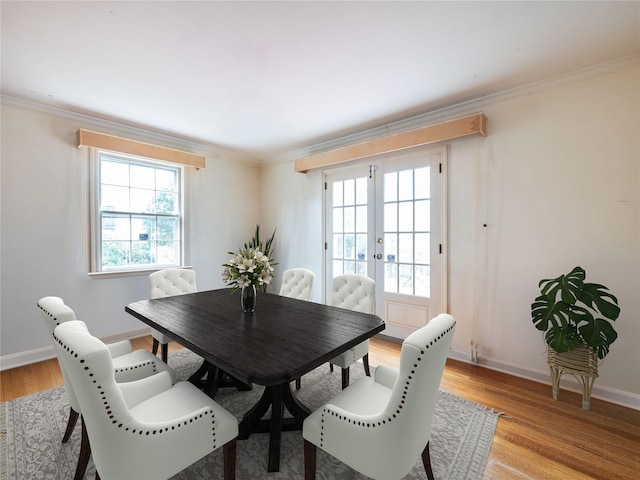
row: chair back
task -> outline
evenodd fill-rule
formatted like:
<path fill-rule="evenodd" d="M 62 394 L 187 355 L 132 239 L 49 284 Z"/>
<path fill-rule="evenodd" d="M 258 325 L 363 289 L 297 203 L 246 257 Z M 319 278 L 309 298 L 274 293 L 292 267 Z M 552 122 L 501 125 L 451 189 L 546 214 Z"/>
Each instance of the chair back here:
<path fill-rule="evenodd" d="M 294 268 L 283 271 L 282 283 L 279 295 L 307 301 L 311 301 L 313 294 L 313 290 L 315 275 L 312 271 L 305 268 Z"/>
<path fill-rule="evenodd" d="M 186 269 L 170 268 L 151 273 L 148 277 L 149 281 L 149 294 L 151 299 L 197 292 L 196 279 L 196 274 L 194 270 Z"/>
<path fill-rule="evenodd" d="M 329 305 L 364 313 L 375 314 L 375 281 L 365 275 L 353 274 L 346 274 L 334 277 L 332 283 L 332 289 L 330 294 Z"/>
<path fill-rule="evenodd" d="M 62 298 L 54 296 L 47 296 L 38 300 L 37 305 L 44 323 L 47 333 L 53 347 L 55 348 L 54 330 L 59 325 L 65 322 L 72 321 L 76 321 L 76 316 L 74 311 L 64 303 Z M 67 396 L 72 409 L 76 412 L 81 412 L 79 403 L 77 399 L 69 377 L 62 363 L 60 365 L 65 385 Z"/>
<path fill-rule="evenodd" d="M 433 318 L 430 322 L 407 337 L 402 345 L 399 371 L 388 404 L 381 416 L 389 428 L 385 435 L 388 437 L 389 457 L 395 459 L 386 466 L 380 465 L 379 468 L 394 468 L 394 474 L 404 471 L 403 476 L 411 469 L 429 441 L 431 431 L 433 415 L 438 396 L 439 387 L 446 360 L 455 329 L 455 320 L 451 315 L 441 314 Z M 396 478 L 388 471 L 388 476 L 383 474 L 377 478 Z"/>

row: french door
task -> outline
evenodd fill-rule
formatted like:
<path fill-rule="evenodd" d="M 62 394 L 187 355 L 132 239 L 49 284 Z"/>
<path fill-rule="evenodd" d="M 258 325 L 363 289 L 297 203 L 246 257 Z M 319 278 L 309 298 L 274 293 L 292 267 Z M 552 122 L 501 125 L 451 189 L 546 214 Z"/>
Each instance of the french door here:
<path fill-rule="evenodd" d="M 376 281 L 376 312 L 386 323 L 385 335 L 403 339 L 446 308 L 446 181 L 446 149 L 439 149 L 403 155 L 370 164 L 327 173 L 325 177 L 325 231 L 326 275 L 325 294 L 328 301 L 333 276 L 354 273 L 367 275 Z"/>

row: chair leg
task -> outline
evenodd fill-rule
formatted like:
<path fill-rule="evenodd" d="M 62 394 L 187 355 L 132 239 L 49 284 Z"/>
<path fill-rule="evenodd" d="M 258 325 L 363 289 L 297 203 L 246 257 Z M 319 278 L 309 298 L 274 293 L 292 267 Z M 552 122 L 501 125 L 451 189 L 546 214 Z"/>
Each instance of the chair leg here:
<path fill-rule="evenodd" d="M 422 453 L 422 458 L 425 470 L 428 480 L 434 480 L 434 478 L 431 465 L 429 449 L 429 442 L 428 442 L 425 447 Z"/>
<path fill-rule="evenodd" d="M 236 447 L 237 439 L 234 439 L 228 442 L 223 446 L 224 480 L 235 480 L 236 476 Z"/>
<path fill-rule="evenodd" d="M 161 353 L 161 357 L 162 361 L 166 364 L 168 363 L 168 343 L 163 343 L 162 346 Z"/>
<path fill-rule="evenodd" d="M 371 376 L 369 364 L 369 358 L 368 353 L 364 355 L 362 359 L 366 376 Z"/>
<path fill-rule="evenodd" d="M 295 386 L 296 390 L 299 390 L 301 387 L 301 377 L 298 377 L 295 382 Z"/>
<path fill-rule="evenodd" d="M 85 424 L 83 419 L 81 416 L 81 444 L 79 457 L 74 478 L 74 480 L 81 480 L 84 478 L 85 474 L 91 454 L 91 449 Z M 98 475 L 96 473 L 96 478 L 99 479 Z"/>
<path fill-rule="evenodd" d="M 75 427 L 77 420 L 80 414 L 71 408 L 65 433 L 61 443 L 66 443 L 69 439 Z"/>
<path fill-rule="evenodd" d="M 152 351 L 153 354 L 156 355 L 158 350 L 159 345 L 159 341 L 158 340 L 154 338 L 153 340 Z"/>
<path fill-rule="evenodd" d="M 305 439 L 304 442 L 304 476 L 305 480 L 315 480 L 316 476 L 316 446 L 310 442 Z"/>
<path fill-rule="evenodd" d="M 350 373 L 349 367 L 347 367 L 342 369 L 342 388 L 343 390 L 348 387 L 349 383 L 349 371 Z"/>

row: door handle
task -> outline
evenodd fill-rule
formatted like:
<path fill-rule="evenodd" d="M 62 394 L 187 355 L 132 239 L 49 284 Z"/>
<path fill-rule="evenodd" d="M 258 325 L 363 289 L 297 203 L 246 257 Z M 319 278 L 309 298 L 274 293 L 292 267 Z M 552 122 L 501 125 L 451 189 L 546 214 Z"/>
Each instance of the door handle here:
<path fill-rule="evenodd" d="M 374 254 L 374 258 L 380 260 L 378 259 L 382 259 L 382 255 L 383 254 L 379 253 L 375 255 Z"/>

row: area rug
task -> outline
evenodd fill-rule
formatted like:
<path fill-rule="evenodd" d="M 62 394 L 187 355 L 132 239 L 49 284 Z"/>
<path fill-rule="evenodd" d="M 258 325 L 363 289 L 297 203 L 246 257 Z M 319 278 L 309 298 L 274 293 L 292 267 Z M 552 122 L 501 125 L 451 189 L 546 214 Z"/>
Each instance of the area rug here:
<path fill-rule="evenodd" d="M 68 443 L 60 444 L 66 425 L 69 409 L 64 385 L 0 404 L 0 478 L 10 480 L 34 479 L 65 480 L 73 478 L 80 445 L 80 429 L 78 425 Z M 430 444 L 432 466 L 435 478 L 439 480 L 478 480 L 482 478 L 498 419 L 497 413 L 483 406 L 440 391 L 435 411 Z M 239 441 L 237 447 L 237 480 L 271 479 L 282 480 L 303 479 L 303 445 L 301 432 L 283 432 L 280 468 L 279 472 L 267 473 L 268 434 L 252 434 L 248 440 Z M 340 390 L 340 371 L 336 368 L 332 374 L 327 366 L 323 366 L 304 376 L 297 397 L 312 410 L 317 409 Z M 252 390 L 241 392 L 233 388 L 220 389 L 214 399 L 239 418 L 258 400 L 263 388 L 255 385 Z M 218 449 L 178 474 L 171 480 L 192 480 L 222 478 L 222 450 Z M 324 480 L 362 480 L 366 478 L 318 449 L 317 478 Z M 185 379 L 200 365 L 202 359 L 185 349 L 170 354 L 169 363 L 177 372 L 178 378 Z M 422 463 L 419 460 L 405 479 L 427 479 Z M 351 381 L 364 374 L 359 364 L 351 369 Z M 91 461 L 85 478 L 95 478 L 95 469 Z"/>

